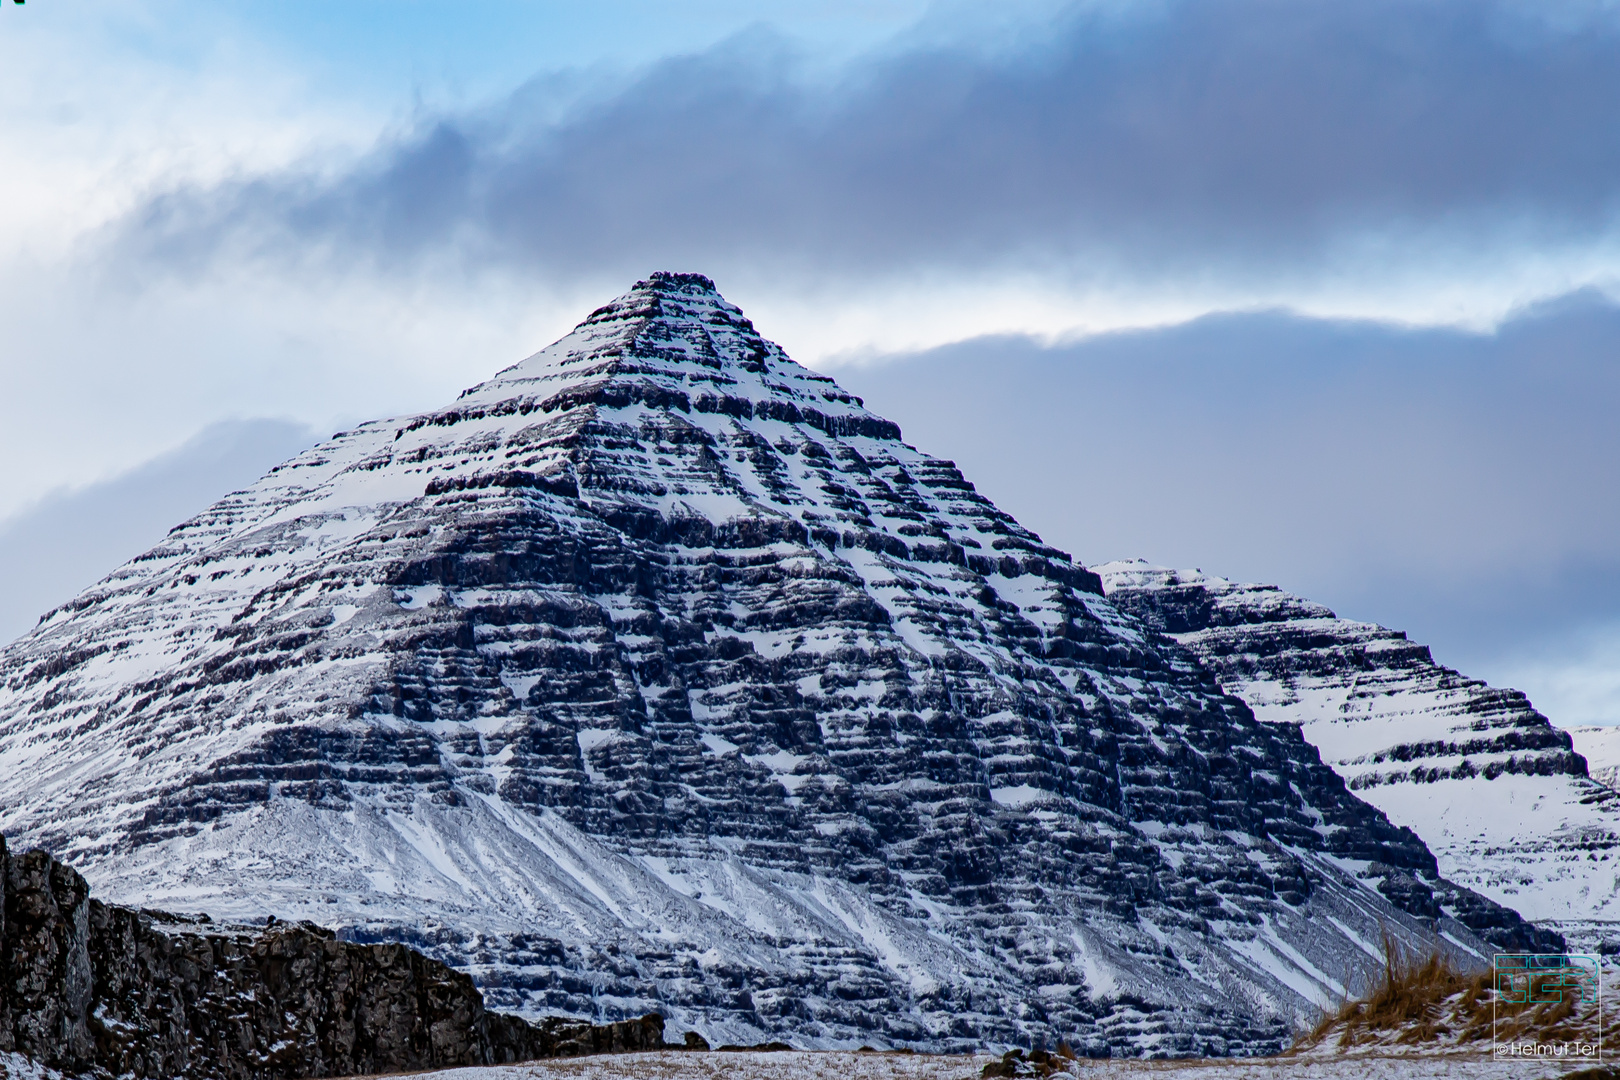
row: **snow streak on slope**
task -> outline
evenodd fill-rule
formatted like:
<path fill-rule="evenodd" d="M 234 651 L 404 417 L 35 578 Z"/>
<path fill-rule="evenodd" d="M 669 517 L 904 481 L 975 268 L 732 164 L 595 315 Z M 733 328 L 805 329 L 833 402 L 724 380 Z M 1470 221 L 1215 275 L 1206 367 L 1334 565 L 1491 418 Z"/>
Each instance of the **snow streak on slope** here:
<path fill-rule="evenodd" d="M 1296 725 L 1360 796 L 1421 836 L 1438 857 L 1441 873 L 1535 919 L 1570 926 L 1620 918 L 1620 794 L 1588 777 L 1586 763 L 1571 747 L 1570 735 L 1552 726 L 1519 691 L 1495 689 L 1434 663 L 1427 648 L 1380 626 L 1339 619 L 1328 609 L 1266 585 L 1238 584 L 1194 570 L 1176 571 L 1135 561 L 1097 567 L 1111 600 L 1191 649 L 1261 720 Z"/>
<path fill-rule="evenodd" d="M 357 937 L 404 938 L 472 971 L 499 1007 L 611 1017 L 657 1008 L 715 1040 L 942 1046 L 1039 1039 L 1142 1052 L 1253 1052 L 1286 1039 L 1287 1022 L 1369 963 L 1384 925 L 1415 942 L 1439 932 L 1464 957 L 1539 940 L 1515 916 L 1439 879 L 1423 844 L 1353 797 L 1296 732 L 1259 723 L 1189 658 L 1104 601 L 1096 577 L 1032 535 L 831 381 L 793 363 L 699 276 L 655 275 L 544 350 L 433 413 L 364 425 L 294 459 L 195 519 L 0 653 L 0 830 L 70 859 L 108 899 L 229 915 L 311 918 Z"/>

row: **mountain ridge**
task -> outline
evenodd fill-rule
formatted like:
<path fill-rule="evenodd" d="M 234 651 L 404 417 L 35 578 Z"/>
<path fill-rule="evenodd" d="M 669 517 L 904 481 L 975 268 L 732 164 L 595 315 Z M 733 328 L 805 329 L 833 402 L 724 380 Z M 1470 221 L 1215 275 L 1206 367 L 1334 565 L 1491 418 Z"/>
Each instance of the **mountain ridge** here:
<path fill-rule="evenodd" d="M 965 1047 L 1064 1038 L 1095 1053 L 1253 1053 L 1277 1048 L 1316 999 L 1347 991 L 1386 931 L 1478 963 L 1493 947 L 1555 946 L 1556 939 L 1440 876 L 1423 842 L 1350 794 L 1297 733 L 1261 724 L 1186 652 L 1105 600 L 1097 577 L 989 503 L 952 464 L 919 452 L 832 380 L 793 363 L 700 275 L 657 274 L 594 313 L 570 334 L 436 411 L 362 425 L 296 457 L 194 519 L 0 653 L 0 829 L 65 857 L 110 897 L 237 918 L 310 918 L 356 940 L 404 940 L 473 974 L 494 1007 L 610 1019 L 659 1009 L 717 1041 Z"/>
<path fill-rule="evenodd" d="M 1436 663 L 1427 647 L 1376 624 L 1340 619 L 1328 608 L 1267 585 L 1234 582 L 1196 570 L 1176 570 L 1136 560 L 1098 566 L 1111 600 L 1186 646 L 1265 722 L 1296 724 L 1356 793 L 1423 837 L 1439 858 L 1441 873 L 1561 930 L 1595 951 L 1620 919 L 1620 794 L 1591 776 L 1569 733 L 1555 727 L 1517 690 L 1495 688 Z"/>

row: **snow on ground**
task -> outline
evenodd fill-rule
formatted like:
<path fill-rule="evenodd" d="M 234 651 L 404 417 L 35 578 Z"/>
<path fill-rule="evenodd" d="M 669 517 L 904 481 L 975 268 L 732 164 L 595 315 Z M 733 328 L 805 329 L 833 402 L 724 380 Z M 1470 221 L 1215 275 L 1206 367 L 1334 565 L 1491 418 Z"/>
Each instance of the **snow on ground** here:
<path fill-rule="evenodd" d="M 971 1080 L 995 1059 L 989 1057 L 840 1052 L 668 1052 L 601 1056 L 506 1066 L 450 1070 L 418 1075 L 426 1080 L 824 1080 Z M 1071 1074 L 1083 1080 L 1149 1080 L 1164 1076 L 1182 1080 L 1450 1080 L 1543 1080 L 1591 1067 L 1591 1061 L 1497 1059 L 1488 1054 L 1348 1054 L 1302 1057 L 1165 1061 L 1113 1060 L 1076 1062 Z"/>
<path fill-rule="evenodd" d="M 1151 1080 L 1164 1074 L 1177 1080 L 1432 1080 L 1545 1080 L 1592 1067 L 1592 1061 L 1499 1059 L 1487 1054 L 1342 1054 L 1325 1057 L 1207 1060 L 1156 1062 L 1130 1061 L 1088 1062 L 1080 1064 L 1077 1074 L 1084 1080 Z"/>
<path fill-rule="evenodd" d="M 796 1051 L 776 1052 L 706 1052 L 668 1051 L 647 1053 L 603 1055 L 505 1066 L 456 1069 L 418 1075 L 424 1080 L 723 1080 L 817 1080 L 966 1080 L 978 1077 L 983 1067 L 995 1059 L 985 1056 Z"/>
<path fill-rule="evenodd" d="M 665 1052 L 605 1055 L 506 1066 L 466 1068 L 411 1074 L 421 1080 L 976 1080 L 993 1057 L 840 1052 Z M 1068 1075 L 1084 1080 L 1405 1080 L 1552 1080 L 1591 1066 L 1591 1061 L 1498 1059 L 1488 1054 L 1351 1053 L 1319 1056 L 1248 1059 L 1156 1061 L 1126 1060 L 1079 1061 Z M 0 1053 L 0 1078 L 7 1080 L 63 1080 L 60 1075 L 16 1054 Z"/>

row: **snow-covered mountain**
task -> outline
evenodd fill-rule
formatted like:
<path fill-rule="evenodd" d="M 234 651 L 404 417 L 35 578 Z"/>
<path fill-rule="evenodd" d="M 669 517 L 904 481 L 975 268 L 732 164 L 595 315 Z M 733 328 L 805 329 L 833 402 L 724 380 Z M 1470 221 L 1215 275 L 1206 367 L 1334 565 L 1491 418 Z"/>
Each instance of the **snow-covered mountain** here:
<path fill-rule="evenodd" d="M 1571 738 L 1574 750 L 1586 760 L 1589 774 L 1593 779 L 1611 788 L 1620 789 L 1620 727 L 1590 725 L 1565 728 Z"/>
<path fill-rule="evenodd" d="M 1603 736 L 1576 737 L 1551 725 L 1518 690 L 1494 688 L 1433 662 L 1429 649 L 1381 626 L 1340 619 L 1329 609 L 1267 585 L 1239 584 L 1194 570 L 1174 570 L 1135 560 L 1096 567 L 1113 603 L 1186 646 L 1264 721 L 1296 725 L 1357 794 L 1421 836 L 1438 858 L 1441 872 L 1534 920 L 1552 923 L 1579 942 L 1605 934 L 1620 917 L 1620 794 L 1592 778 L 1580 753 L 1600 745 Z"/>
<path fill-rule="evenodd" d="M 602 309 L 557 343 L 429 414 L 366 424 L 296 458 L 197 517 L 0 653 L 0 831 L 69 859 L 107 899 L 234 918 L 309 918 L 357 938 L 400 937 L 474 973 L 494 1007 L 616 1018 L 656 1008 L 718 1040 L 937 1046 L 1063 1038 L 1100 1050 L 1245 1052 L 1276 1047 L 1292 1019 L 1374 962 L 1381 932 L 1482 956 L 1494 946 L 1556 945 L 1510 912 L 1441 879 L 1425 845 L 1350 793 L 1294 728 L 1260 723 L 1185 653 L 1103 599 L 1098 578 L 997 510 L 953 466 L 902 443 L 899 429 L 765 340 L 702 276 L 658 274 Z"/>

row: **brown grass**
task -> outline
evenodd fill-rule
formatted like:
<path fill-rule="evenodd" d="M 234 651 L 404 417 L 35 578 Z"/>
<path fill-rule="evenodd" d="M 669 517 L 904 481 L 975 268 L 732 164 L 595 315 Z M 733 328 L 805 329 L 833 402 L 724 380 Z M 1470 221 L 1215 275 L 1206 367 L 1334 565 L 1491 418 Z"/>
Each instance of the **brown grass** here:
<path fill-rule="evenodd" d="M 1374 984 L 1362 999 L 1349 1001 L 1324 1016 L 1295 1048 L 1315 1047 L 1332 1038 L 1341 1049 L 1372 1041 L 1416 1044 L 1453 1034 L 1456 1020 L 1484 1013 L 1485 1039 L 1490 1037 L 1491 1012 L 1488 999 L 1492 987 L 1489 971 L 1470 975 L 1459 970 L 1437 949 L 1424 956 L 1403 950 L 1391 934 L 1383 935 L 1383 965 Z M 1482 1011 L 1477 1005 L 1486 998 Z"/>
<path fill-rule="evenodd" d="M 1342 1050 L 1370 1044 L 1409 1046 L 1439 1042 L 1459 1046 L 1487 1044 L 1493 1040 L 1534 1039 L 1542 1041 L 1594 1040 L 1598 1035 L 1596 1014 L 1570 1001 L 1525 1005 L 1497 1001 L 1490 969 L 1470 973 L 1459 969 L 1437 949 L 1422 955 L 1403 949 L 1390 934 L 1383 935 L 1383 965 L 1375 983 L 1365 995 L 1328 1012 L 1292 1049 L 1296 1052 L 1332 1043 Z"/>

